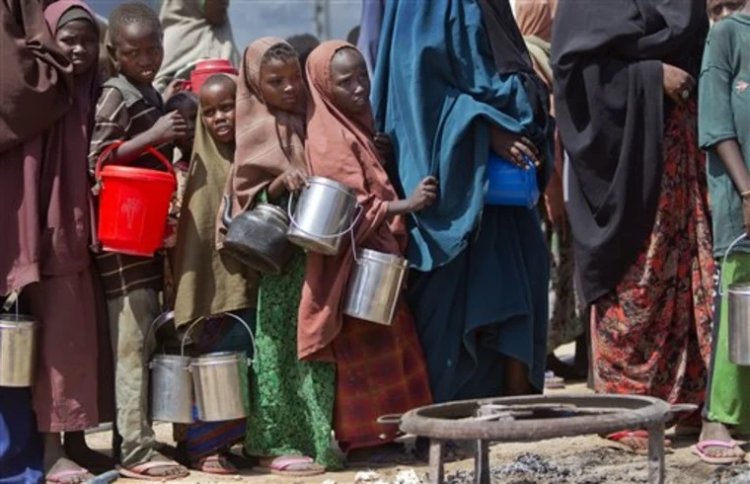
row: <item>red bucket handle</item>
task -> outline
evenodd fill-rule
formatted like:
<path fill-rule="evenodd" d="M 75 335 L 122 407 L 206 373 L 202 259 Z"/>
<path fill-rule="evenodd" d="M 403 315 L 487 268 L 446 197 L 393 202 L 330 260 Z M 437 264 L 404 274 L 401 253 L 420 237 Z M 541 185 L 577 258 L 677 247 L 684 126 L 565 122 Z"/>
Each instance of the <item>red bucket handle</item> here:
<path fill-rule="evenodd" d="M 104 149 L 97 160 L 95 171 L 95 177 L 98 182 L 101 178 L 101 174 L 102 166 L 107 159 L 111 156 L 114 151 L 122 145 L 125 141 L 119 140 L 113 142 Z M 161 152 L 151 146 L 147 146 L 143 151 L 143 153 L 147 152 L 153 156 L 165 166 L 170 174 L 174 176 L 175 174 L 173 166 Z"/>

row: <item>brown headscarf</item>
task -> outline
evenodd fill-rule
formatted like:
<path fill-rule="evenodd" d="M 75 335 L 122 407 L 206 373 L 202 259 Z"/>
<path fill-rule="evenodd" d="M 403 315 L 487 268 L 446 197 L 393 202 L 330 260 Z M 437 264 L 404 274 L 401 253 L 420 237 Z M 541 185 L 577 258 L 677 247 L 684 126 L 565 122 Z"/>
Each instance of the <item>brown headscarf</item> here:
<path fill-rule="evenodd" d="M 364 213 L 355 229 L 355 240 L 358 247 L 364 247 L 392 254 L 402 254 L 407 244 L 406 229 L 402 217 L 388 217 L 388 202 L 399 198 L 390 182 L 373 143 L 374 121 L 370 107 L 357 118 L 349 118 L 335 106 L 332 97 L 331 61 L 338 51 L 345 48 L 357 49 L 352 45 L 342 41 L 330 41 L 322 44 L 313 51 L 307 61 L 307 72 L 311 93 L 308 109 L 306 156 L 310 172 L 315 176 L 321 176 L 343 183 L 356 191 L 358 201 Z M 337 256 L 326 256 L 308 252 L 305 277 L 299 312 L 298 337 L 298 354 L 299 358 L 325 360 L 332 359 L 330 344 L 338 334 L 342 325 L 341 303 L 353 263 L 352 249 L 347 238 Z"/>
<path fill-rule="evenodd" d="M 3 67 L 0 81 L 0 153 L 38 134 L 47 127 L 70 107 L 72 90 L 72 66 L 56 45 L 43 16 L 43 3 L 39 0 L 11 0 L 0 3 L 0 19 L 2 23 L 0 30 L 0 63 Z"/>
<path fill-rule="evenodd" d="M 257 195 L 277 177 L 290 167 L 295 167 L 305 171 L 304 152 L 304 105 L 301 105 L 298 113 L 290 113 L 273 109 L 266 104 L 261 95 L 260 82 L 260 73 L 264 55 L 273 47 L 279 44 L 287 44 L 283 39 L 274 37 L 264 37 L 253 42 L 245 51 L 241 68 L 241 79 L 238 86 L 236 111 L 237 143 L 233 168 L 226 194 L 233 190 L 233 216 L 252 207 Z"/>
<path fill-rule="evenodd" d="M 531 36 L 535 36 L 547 42 L 551 41 L 553 19 L 556 0 L 517 0 L 515 9 L 516 19 L 521 33 L 524 37 Z"/>

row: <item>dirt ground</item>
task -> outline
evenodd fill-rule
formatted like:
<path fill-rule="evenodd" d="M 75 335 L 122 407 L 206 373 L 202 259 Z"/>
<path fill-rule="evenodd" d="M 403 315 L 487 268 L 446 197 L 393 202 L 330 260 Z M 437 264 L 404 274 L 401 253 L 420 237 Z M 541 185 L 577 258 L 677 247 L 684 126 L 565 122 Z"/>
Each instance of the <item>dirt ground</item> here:
<path fill-rule="evenodd" d="M 500 484 L 562 484 L 639 483 L 646 482 L 647 470 L 647 457 L 628 454 L 608 446 L 608 442 L 594 435 L 571 438 L 564 438 L 531 443 L 498 444 L 491 446 L 490 463 L 492 470 L 492 482 Z M 365 467 L 353 466 L 341 472 L 330 473 L 314 478 L 288 478 L 246 470 L 235 476 L 219 477 L 193 472 L 190 477 L 180 482 L 207 484 L 229 482 L 268 483 L 356 484 L 416 484 L 427 483 L 427 463 L 406 456 L 399 464 L 382 465 Z M 702 463 L 691 452 L 689 447 L 695 443 L 696 437 L 678 437 L 668 432 L 668 437 L 673 443 L 673 451 L 667 455 L 667 483 L 682 484 L 717 483 L 750 484 L 750 463 L 729 467 L 710 466 Z M 446 464 L 446 482 L 452 484 L 467 484 L 473 482 L 473 459 Z M 110 452 L 111 432 L 99 432 L 88 435 L 89 444 L 94 448 Z M 159 442 L 172 443 L 171 425 L 159 424 L 155 427 Z M 582 384 L 568 385 L 565 389 L 548 392 L 560 394 L 582 394 L 590 391 Z M 121 479 L 116 482 L 138 482 L 130 479 Z"/>

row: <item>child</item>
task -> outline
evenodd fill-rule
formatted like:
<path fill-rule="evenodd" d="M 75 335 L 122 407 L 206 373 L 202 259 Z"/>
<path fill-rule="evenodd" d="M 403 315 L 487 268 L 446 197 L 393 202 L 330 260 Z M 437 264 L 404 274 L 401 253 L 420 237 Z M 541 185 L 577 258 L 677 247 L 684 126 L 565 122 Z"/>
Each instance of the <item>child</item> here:
<path fill-rule="evenodd" d="M 342 299 L 354 261 L 350 245 L 345 243 L 337 256 L 323 256 L 308 251 L 305 278 L 299 312 L 298 354 L 301 359 L 335 359 L 337 378 L 334 429 L 339 445 L 346 451 L 376 447 L 394 441 L 398 431 L 397 427 L 378 425 L 377 420 L 381 415 L 402 413 L 410 409 L 432 403 L 426 366 L 411 313 L 401 297 L 391 326 L 384 326 L 341 315 Z M 407 241 L 406 227 L 402 215 L 420 210 L 432 204 L 437 196 L 437 180 L 433 177 L 424 178 L 410 198 L 400 201 L 389 180 L 374 141 L 375 133 L 369 98 L 370 84 L 364 59 L 354 46 L 345 42 L 331 41 L 320 45 L 308 58 L 307 71 L 311 92 L 308 110 L 306 157 L 311 174 L 336 180 L 355 190 L 364 213 L 354 232 L 357 247 L 403 256 Z"/>
<path fill-rule="evenodd" d="M 147 391 L 147 349 L 150 345 L 144 338 L 148 328 L 161 311 L 159 293 L 162 289 L 163 261 L 160 255 L 150 258 L 105 252 L 96 258 L 106 295 L 116 364 L 115 386 L 117 415 L 116 426 L 123 443 L 115 451 L 119 456 L 122 475 L 144 479 L 174 479 L 188 475 L 187 469 L 167 459 L 156 451 L 156 441 L 148 420 Z M 188 125 L 177 111 L 165 114 L 161 97 L 151 85 L 162 61 L 161 28 L 156 14 L 143 4 L 125 3 L 115 8 L 109 19 L 110 43 L 107 48 L 116 65 L 117 75 L 105 82 L 97 108 L 89 160 L 92 165 L 108 145 L 119 140 L 125 141 L 111 156 L 109 162 L 163 170 L 162 165 L 150 155 L 140 156 L 146 146 L 153 146 L 162 150 L 171 159 L 171 142 L 187 134 Z"/>
<path fill-rule="evenodd" d="M 261 468 L 276 474 L 292 476 L 311 476 L 341 466 L 341 458 L 332 450 L 331 439 L 335 370 L 330 362 L 299 362 L 296 357 L 297 312 L 304 269 L 304 252 L 296 249 L 282 275 L 262 275 L 258 292 L 256 327 L 257 352 L 255 370 L 251 381 L 250 414 L 245 444 L 246 453 L 259 457 Z M 288 194 L 305 186 L 307 174 L 304 157 L 304 143 L 305 89 L 297 54 L 291 46 L 280 38 L 266 37 L 255 41 L 246 49 L 241 70 L 244 79 L 239 83 L 237 101 L 237 149 L 235 154 L 233 177 L 228 185 L 227 194 L 232 196 L 233 216 L 262 202 L 274 203 L 286 209 Z"/>
<path fill-rule="evenodd" d="M 699 141 L 702 148 L 708 150 L 708 183 L 714 234 L 714 255 L 717 261 L 718 285 L 723 288 L 724 297 L 715 299 L 713 354 L 704 412 L 704 422 L 699 442 L 692 450 L 705 462 L 715 464 L 728 464 L 741 462 L 746 454 L 731 437 L 730 428 L 745 434 L 750 430 L 750 369 L 732 364 L 728 354 L 728 329 L 729 319 L 726 289 L 732 282 L 750 282 L 750 244 L 746 239 L 733 250 L 722 267 L 721 262 L 733 240 L 743 233 L 750 233 L 750 118 L 750 60 L 745 54 L 746 46 L 750 40 L 750 3 L 746 3 L 740 12 L 716 24 L 712 29 L 707 40 L 699 83 Z"/>
<path fill-rule="evenodd" d="M 255 316 L 256 275 L 233 259 L 223 257 L 215 250 L 215 238 L 218 212 L 234 153 L 236 83 L 227 75 L 219 74 L 206 80 L 199 92 L 200 109 L 192 155 L 180 216 L 175 253 L 175 278 L 177 285 L 175 308 L 175 321 L 177 325 L 184 325 L 198 319 L 232 311 L 252 326 Z M 227 459 L 231 445 L 242 440 L 245 434 L 245 419 L 207 423 L 198 422 L 188 427 L 184 444 L 191 468 L 213 474 L 234 474 L 237 470 Z M 246 329 L 231 318 L 211 317 L 204 325 L 196 343 L 200 353 L 220 351 L 248 351 L 251 345 Z"/>

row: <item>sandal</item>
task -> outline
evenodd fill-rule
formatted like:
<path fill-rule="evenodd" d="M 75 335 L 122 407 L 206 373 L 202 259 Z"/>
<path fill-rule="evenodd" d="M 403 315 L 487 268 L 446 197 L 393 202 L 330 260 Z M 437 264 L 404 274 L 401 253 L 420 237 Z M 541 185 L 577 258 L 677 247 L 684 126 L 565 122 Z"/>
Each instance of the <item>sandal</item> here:
<path fill-rule="evenodd" d="M 713 465 L 724 465 L 735 464 L 744 461 L 745 455 L 739 456 L 711 456 L 706 453 L 706 448 L 716 447 L 726 449 L 741 449 L 737 442 L 733 441 L 709 440 L 704 440 L 699 442 L 691 447 L 691 452 L 698 457 L 705 463 Z"/>
<path fill-rule="evenodd" d="M 197 459 L 192 466 L 192 468 L 201 472 L 218 475 L 231 475 L 236 474 L 238 470 L 227 458 L 227 457 L 221 454 L 214 454 Z"/>
<path fill-rule="evenodd" d="M 614 444 L 616 448 L 637 455 L 648 455 L 648 443 L 649 435 L 646 430 L 624 430 L 606 435 L 604 438 Z M 633 440 L 637 439 L 646 441 L 646 446 L 642 448 L 633 446 L 622 441 L 629 440 L 627 439 Z M 671 441 L 665 438 L 665 452 L 668 452 L 671 445 Z"/>
<path fill-rule="evenodd" d="M 135 479 L 153 481 L 163 481 L 179 479 L 189 476 L 190 472 L 178 463 L 170 460 L 146 462 L 129 468 L 117 467 L 121 476 Z M 181 472 L 177 474 L 165 475 L 153 475 L 148 473 L 149 470 L 164 467 L 180 468 Z"/>
<path fill-rule="evenodd" d="M 69 478 L 84 478 L 83 480 L 77 479 L 81 482 L 85 482 L 94 477 L 95 476 L 86 470 L 81 468 L 82 469 L 75 469 L 65 470 L 48 474 L 45 478 L 46 483 L 55 484 L 63 484 L 69 482 Z"/>
<path fill-rule="evenodd" d="M 288 455 L 274 458 L 266 464 L 262 464 L 256 469 L 278 475 L 294 477 L 307 477 L 325 474 L 325 468 L 315 462 L 312 458 L 305 456 L 298 456 Z"/>

